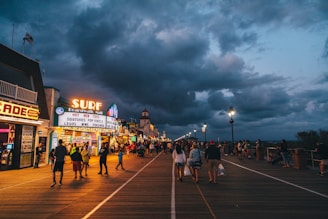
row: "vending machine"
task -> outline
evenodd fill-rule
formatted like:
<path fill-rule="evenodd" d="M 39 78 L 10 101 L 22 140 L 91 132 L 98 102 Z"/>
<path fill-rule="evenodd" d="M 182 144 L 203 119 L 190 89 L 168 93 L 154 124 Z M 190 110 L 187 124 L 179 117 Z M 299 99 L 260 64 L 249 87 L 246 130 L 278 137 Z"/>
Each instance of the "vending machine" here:
<path fill-rule="evenodd" d="M 14 145 L 13 143 L 3 144 L 1 151 L 1 169 L 9 169 L 12 165 L 12 160 Z"/>

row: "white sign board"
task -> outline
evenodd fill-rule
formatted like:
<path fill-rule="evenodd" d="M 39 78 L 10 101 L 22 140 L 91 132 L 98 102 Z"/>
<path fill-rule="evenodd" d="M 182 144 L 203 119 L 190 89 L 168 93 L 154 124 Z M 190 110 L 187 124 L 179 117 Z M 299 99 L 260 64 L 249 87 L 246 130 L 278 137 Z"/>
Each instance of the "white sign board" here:
<path fill-rule="evenodd" d="M 69 112 L 64 112 L 63 114 L 59 115 L 58 116 L 58 126 L 65 126 L 84 127 L 104 128 L 106 127 L 106 116 L 102 115 L 94 114 L 81 113 Z"/>
<path fill-rule="evenodd" d="M 118 130 L 119 128 L 118 122 L 117 122 L 116 118 L 112 117 L 108 117 L 107 115 L 107 121 L 106 128 L 111 129 Z"/>

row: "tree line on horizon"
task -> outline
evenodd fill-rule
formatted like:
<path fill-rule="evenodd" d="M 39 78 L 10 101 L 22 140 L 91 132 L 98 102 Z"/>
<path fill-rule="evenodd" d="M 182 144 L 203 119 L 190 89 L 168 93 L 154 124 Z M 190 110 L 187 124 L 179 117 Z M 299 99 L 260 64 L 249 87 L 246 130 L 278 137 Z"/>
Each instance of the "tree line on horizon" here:
<path fill-rule="evenodd" d="M 303 148 L 307 150 L 311 150 L 315 149 L 317 141 L 318 142 L 325 144 L 328 148 L 328 131 L 326 130 L 320 129 L 317 131 L 312 130 L 299 132 L 296 135 L 297 140 L 295 141 L 287 141 L 288 143 L 288 147 L 291 148 Z M 263 141 L 261 145 L 265 147 L 272 146 L 276 146 L 280 145 L 281 141 Z M 251 145 L 255 145 L 256 143 L 251 141 Z"/>
<path fill-rule="evenodd" d="M 298 143 L 298 147 L 302 147 L 308 149 L 314 149 L 314 146 L 315 148 L 317 142 L 319 142 L 325 144 L 327 147 L 328 145 L 328 132 L 327 130 L 319 129 L 319 131 L 315 131 L 313 130 L 298 132 L 296 136 L 298 140 L 297 145 Z"/>

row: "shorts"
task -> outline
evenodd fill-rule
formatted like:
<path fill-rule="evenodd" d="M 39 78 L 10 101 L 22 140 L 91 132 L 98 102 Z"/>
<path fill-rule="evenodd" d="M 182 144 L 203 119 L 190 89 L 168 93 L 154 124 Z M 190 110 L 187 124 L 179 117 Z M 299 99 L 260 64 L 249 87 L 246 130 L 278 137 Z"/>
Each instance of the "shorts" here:
<path fill-rule="evenodd" d="M 211 170 L 216 169 L 218 167 L 219 161 L 218 159 L 208 159 L 208 164 L 207 162 L 208 166 L 208 169 Z"/>
<path fill-rule="evenodd" d="M 73 164 L 73 171 L 80 171 L 81 169 L 81 162 L 79 161 L 74 161 L 72 162 Z"/>
<path fill-rule="evenodd" d="M 328 159 L 324 159 L 320 160 L 320 163 L 324 165 L 328 165 Z"/>
<path fill-rule="evenodd" d="M 174 164 L 178 167 L 180 167 L 184 166 L 184 163 L 180 163 L 178 162 Z"/>
<path fill-rule="evenodd" d="M 63 171 L 64 161 L 58 161 L 56 162 L 55 162 L 53 170 L 53 172 L 59 171 Z"/>
<path fill-rule="evenodd" d="M 195 161 L 191 163 L 191 167 L 194 169 L 200 169 L 202 164 L 201 161 Z"/>

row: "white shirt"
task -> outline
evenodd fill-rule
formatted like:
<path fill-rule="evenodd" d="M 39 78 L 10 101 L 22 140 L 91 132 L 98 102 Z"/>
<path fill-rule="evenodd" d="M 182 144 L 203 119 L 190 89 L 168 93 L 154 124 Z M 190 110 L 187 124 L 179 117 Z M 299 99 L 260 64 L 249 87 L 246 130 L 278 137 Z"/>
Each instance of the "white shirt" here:
<path fill-rule="evenodd" d="M 175 149 L 172 154 L 173 161 L 176 163 L 185 163 L 186 161 L 186 157 L 184 152 L 183 149 L 181 154 L 178 154 Z"/>

